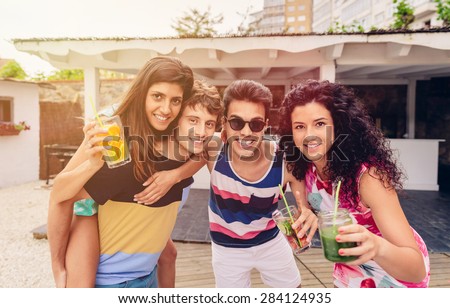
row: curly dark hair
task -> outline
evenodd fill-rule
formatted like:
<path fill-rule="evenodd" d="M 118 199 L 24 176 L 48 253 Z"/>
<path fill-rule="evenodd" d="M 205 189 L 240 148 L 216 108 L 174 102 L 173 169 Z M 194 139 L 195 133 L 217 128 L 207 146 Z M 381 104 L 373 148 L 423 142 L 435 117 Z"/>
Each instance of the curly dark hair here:
<path fill-rule="evenodd" d="M 342 179 L 341 196 L 349 200 L 359 200 L 357 176 L 362 164 L 374 169 L 377 177 L 381 180 L 386 188 L 402 189 L 402 182 L 403 174 L 396 164 L 389 146 L 389 142 L 375 125 L 362 104 L 351 88 L 335 83 L 324 81 L 309 80 L 294 87 L 285 97 L 282 104 L 279 133 L 282 137 L 280 141 L 280 148 L 286 152 L 287 168 L 298 180 L 303 180 L 310 162 L 294 144 L 291 115 L 296 106 L 303 106 L 312 102 L 320 103 L 329 111 L 333 119 L 335 139 L 330 149 L 327 153 L 327 164 L 324 171 L 332 182 Z"/>

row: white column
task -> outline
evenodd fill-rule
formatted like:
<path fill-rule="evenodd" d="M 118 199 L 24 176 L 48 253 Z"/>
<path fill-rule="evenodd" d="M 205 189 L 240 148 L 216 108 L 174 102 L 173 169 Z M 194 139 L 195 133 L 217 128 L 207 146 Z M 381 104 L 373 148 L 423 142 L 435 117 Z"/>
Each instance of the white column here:
<path fill-rule="evenodd" d="M 100 89 L 99 69 L 94 67 L 84 68 L 84 102 L 85 120 L 94 118 L 94 112 L 92 106 L 91 99 L 94 104 L 97 111 L 99 111 Z"/>
<path fill-rule="evenodd" d="M 320 66 L 320 75 L 319 79 L 322 80 L 327 80 L 331 82 L 335 82 L 336 72 L 335 63 L 333 62 L 329 62 Z"/>
<path fill-rule="evenodd" d="M 417 80 L 415 79 L 408 79 L 407 98 L 407 108 L 406 112 L 407 124 L 406 130 L 409 139 L 414 139 L 415 137 L 415 123 L 416 101 L 416 88 Z"/>

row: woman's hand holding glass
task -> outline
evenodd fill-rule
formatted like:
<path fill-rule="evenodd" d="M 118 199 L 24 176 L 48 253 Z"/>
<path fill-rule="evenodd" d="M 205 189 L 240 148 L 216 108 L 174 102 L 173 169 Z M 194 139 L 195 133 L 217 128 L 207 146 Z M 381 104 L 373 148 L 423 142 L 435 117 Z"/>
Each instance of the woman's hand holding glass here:
<path fill-rule="evenodd" d="M 382 244 L 383 238 L 379 237 L 368 230 L 364 226 L 357 224 L 348 225 L 339 227 L 338 231 L 339 233 L 336 237 L 336 242 L 354 242 L 358 243 L 358 246 L 353 248 L 340 249 L 339 254 L 343 256 L 358 256 L 358 259 L 345 263 L 351 265 L 360 265 L 365 263 L 373 259 L 379 255 Z"/>
<path fill-rule="evenodd" d="M 107 132 L 105 130 L 98 126 L 96 122 L 93 121 L 88 123 L 83 127 L 83 131 L 85 136 L 83 141 L 83 145 L 85 149 L 85 152 L 88 157 L 90 163 L 92 167 L 100 169 L 104 163 L 102 151 L 104 147 L 105 136 Z"/>

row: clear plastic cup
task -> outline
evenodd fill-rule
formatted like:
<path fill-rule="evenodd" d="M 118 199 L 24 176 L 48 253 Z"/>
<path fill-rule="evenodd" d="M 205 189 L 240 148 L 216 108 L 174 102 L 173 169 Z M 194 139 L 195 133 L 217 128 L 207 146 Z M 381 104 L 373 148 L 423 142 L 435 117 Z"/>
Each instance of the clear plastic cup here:
<path fill-rule="evenodd" d="M 124 129 L 119 116 L 116 116 L 109 117 L 101 117 L 103 128 L 107 130 L 105 137 L 102 143 L 104 147 L 103 152 L 103 158 L 106 162 L 109 168 L 115 168 L 129 163 L 131 159 L 127 144 L 125 140 Z"/>
<path fill-rule="evenodd" d="M 292 223 L 299 217 L 299 213 L 296 206 L 292 205 L 289 207 L 293 220 L 292 221 L 287 209 L 288 208 L 284 208 L 278 209 L 273 212 L 272 217 L 281 232 L 287 240 L 289 244 L 292 249 L 294 254 L 299 254 L 305 251 L 309 248 L 311 243 L 307 243 L 307 237 L 306 233 L 302 238 L 297 238 L 297 232 L 292 227 Z"/>
<path fill-rule="evenodd" d="M 338 229 L 341 226 L 348 225 L 353 223 L 352 219 L 349 213 L 346 209 L 338 209 L 336 216 L 332 210 L 318 213 L 318 225 L 320 236 L 321 241 L 325 258 L 333 262 L 346 262 L 354 260 L 358 258 L 357 256 L 343 256 L 339 255 L 339 249 L 344 248 L 352 248 L 357 246 L 357 242 L 337 242 L 335 238 L 339 234 Z"/>

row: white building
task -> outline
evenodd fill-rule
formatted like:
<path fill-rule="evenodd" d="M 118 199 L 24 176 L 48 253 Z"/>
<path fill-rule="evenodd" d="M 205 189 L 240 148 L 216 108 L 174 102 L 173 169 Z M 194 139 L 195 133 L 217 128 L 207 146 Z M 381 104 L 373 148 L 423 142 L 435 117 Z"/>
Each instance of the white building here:
<path fill-rule="evenodd" d="M 354 24 L 363 26 L 365 30 L 370 30 L 371 25 L 380 28 L 388 28 L 392 24 L 394 19 L 393 15 L 396 7 L 392 0 L 313 0 L 313 17 L 312 31 L 318 33 L 325 32 L 337 22 L 341 25 L 349 26 Z M 439 26 L 443 23 L 437 20 L 436 5 L 433 0 L 409 0 L 408 2 L 414 9 L 415 20 L 411 26 L 412 29 L 422 28 L 427 26 Z"/>
<path fill-rule="evenodd" d="M 1 107 L 8 110 L 9 117 L 7 122 L 17 123 L 24 121 L 32 128 L 26 131 L 22 131 L 17 135 L 0 135 L 0 188 L 21 184 L 39 179 L 39 138 L 40 134 L 39 115 L 39 93 L 38 84 L 30 82 L 0 79 L 0 95 Z"/>
<path fill-rule="evenodd" d="M 255 28 L 257 33 L 265 34 L 274 33 L 283 33 L 285 29 L 285 18 L 284 14 L 285 8 L 285 0 L 264 0 L 264 6 L 263 11 L 261 11 L 251 14 L 251 16 L 255 21 L 250 24 L 250 26 Z"/>
<path fill-rule="evenodd" d="M 285 33 L 304 33 L 311 32 L 312 12 L 312 0 L 264 0 L 264 5 L 263 10 L 251 14 L 252 21 L 249 26 L 255 29 L 255 33 L 262 34 Z"/>

